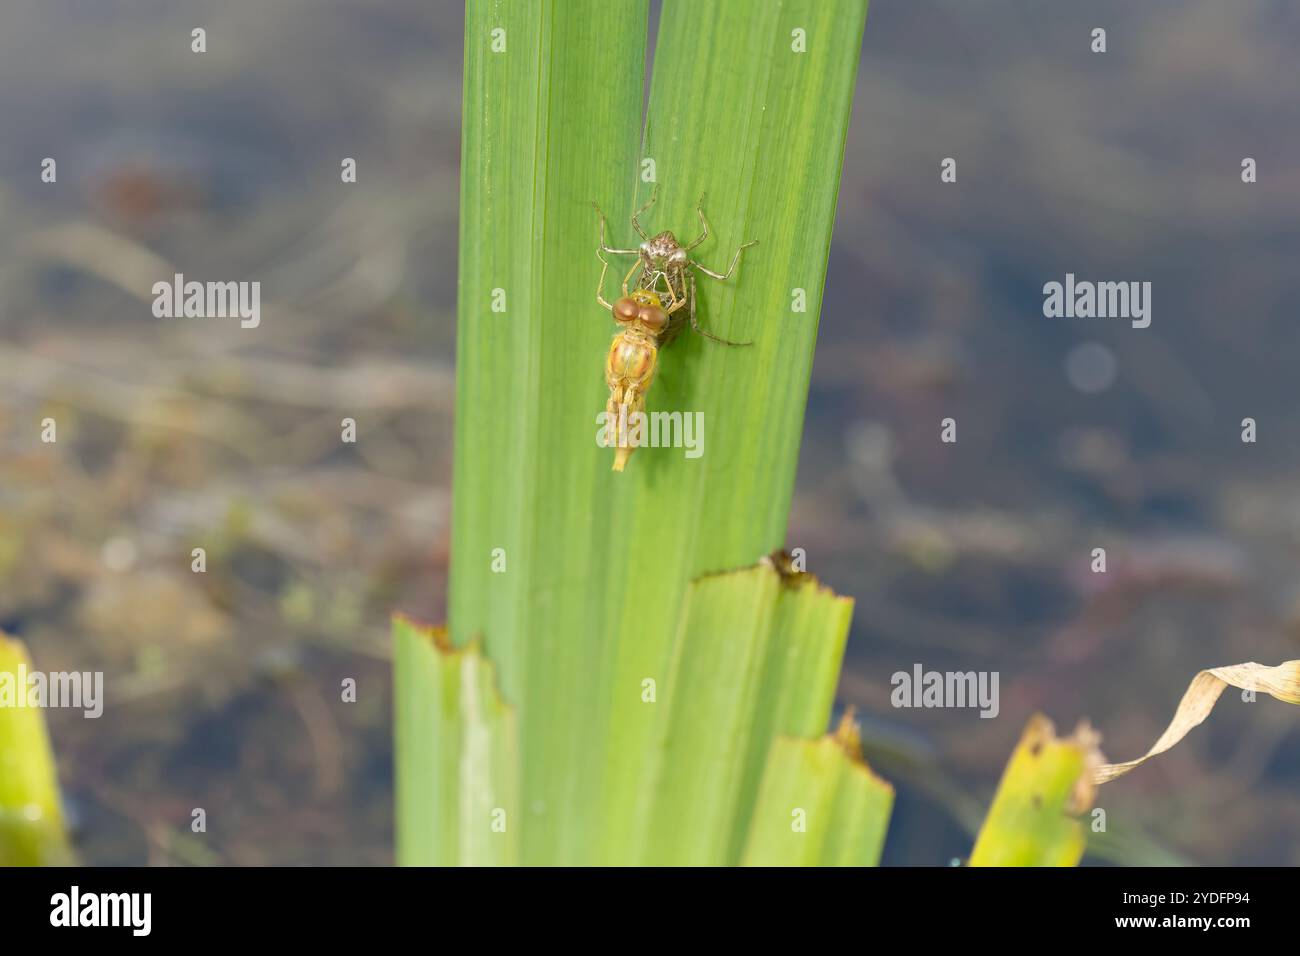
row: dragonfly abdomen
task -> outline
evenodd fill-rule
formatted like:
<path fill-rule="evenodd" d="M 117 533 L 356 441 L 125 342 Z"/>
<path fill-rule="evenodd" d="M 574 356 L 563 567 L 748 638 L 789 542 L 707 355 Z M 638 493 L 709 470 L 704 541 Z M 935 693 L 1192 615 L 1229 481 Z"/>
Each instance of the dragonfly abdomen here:
<path fill-rule="evenodd" d="M 628 434 L 628 430 L 635 427 L 632 416 L 644 413 L 646 392 L 652 384 L 657 367 L 658 348 L 653 336 L 633 327 L 614 336 L 606 361 L 606 382 L 610 389 L 606 412 L 606 435 L 613 434 L 613 443 L 618 449 L 613 467 L 614 471 L 621 471 L 635 447 Z"/>

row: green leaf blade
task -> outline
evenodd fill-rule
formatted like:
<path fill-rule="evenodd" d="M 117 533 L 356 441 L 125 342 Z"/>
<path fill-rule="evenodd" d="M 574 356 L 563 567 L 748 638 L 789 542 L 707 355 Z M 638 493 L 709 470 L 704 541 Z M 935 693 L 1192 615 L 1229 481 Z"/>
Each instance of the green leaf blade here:
<path fill-rule="evenodd" d="M 33 673 L 32 663 L 23 643 L 0 633 L 0 866 L 68 865 L 73 860 L 64 825 L 56 769 L 42 708 L 31 705 L 27 677 Z"/>
<path fill-rule="evenodd" d="M 723 272 L 739 244 L 757 237 L 761 244 L 745 251 L 732 280 L 697 279 L 700 326 L 717 335 L 755 343 L 746 347 L 725 347 L 687 331 L 663 353 L 658 377 L 646 400 L 650 411 L 701 412 L 706 433 L 704 454 L 684 461 L 675 450 L 638 450 L 619 482 L 609 521 L 610 537 L 638 559 L 622 575 L 610 574 L 607 633 L 617 636 L 612 681 L 616 689 L 601 805 L 608 810 L 602 844 L 616 847 L 634 825 L 626 813 L 638 798 L 641 756 L 650 746 L 654 727 L 634 693 L 641 680 L 664 674 L 689 579 L 722 569 L 744 567 L 783 544 L 793 486 L 839 179 L 866 4 L 856 0 L 755 4 L 737 0 L 664 4 L 650 97 L 644 157 L 655 161 L 658 202 L 641 220 L 650 234 L 669 228 L 686 242 L 700 230 L 694 207 L 703 192 L 712 236 L 691 255 Z M 790 51 L 790 30 L 800 23 L 821 40 L 805 55 Z M 791 290 L 797 286 L 807 292 L 807 313 L 791 313 Z M 617 244 L 633 240 L 629 226 L 614 224 Z M 649 198 L 650 186 L 642 183 L 637 205 Z"/>
<path fill-rule="evenodd" d="M 773 740 L 778 734 L 818 735 L 828 724 L 833 690 L 849 627 L 852 605 L 805 575 L 785 578 L 767 560 L 749 569 L 702 577 L 691 585 L 660 701 L 642 705 L 657 721 L 638 791 L 638 813 L 631 829 L 641 841 L 641 850 L 632 856 L 650 864 L 724 865 L 738 863 L 762 772 Z M 821 680 L 801 680 L 814 674 Z"/>
<path fill-rule="evenodd" d="M 519 861 L 518 823 L 521 818 L 517 776 L 518 746 L 515 714 L 499 697 L 495 669 L 475 643 L 459 649 L 451 647 L 442 631 L 420 627 L 401 617 L 394 619 L 395 673 L 395 728 L 398 759 L 396 786 L 398 863 L 405 865 L 513 865 Z"/>
<path fill-rule="evenodd" d="M 1086 846 L 1085 830 L 1074 815 L 1091 805 L 1094 787 L 1090 779 L 1091 771 L 1101 763 L 1097 736 L 1083 724 L 1070 738 L 1058 739 L 1049 720 L 1036 714 L 1029 722 L 1007 766 L 972 852 L 969 866 L 1077 866 Z"/>
<path fill-rule="evenodd" d="M 546 0 L 530 4 L 473 2 L 467 8 L 452 569 L 449 624 L 456 645 L 482 634 L 488 654 L 500 664 L 503 694 L 528 719 L 521 721 L 522 779 L 530 798 L 523 828 L 523 860 L 541 863 L 581 862 L 589 844 L 589 814 L 573 811 L 596 785 L 601 675 L 607 637 L 603 624 L 603 577 L 609 554 L 601 517 L 610 510 L 609 460 L 596 445 L 596 413 L 604 408 L 602 366 L 613 324 L 594 302 L 597 275 L 595 198 L 611 204 L 610 214 L 626 218 L 641 118 L 648 5 L 642 0 Z M 506 52 L 490 52 L 494 29 L 505 29 Z M 496 289 L 505 295 L 505 312 L 491 311 Z M 497 553 L 507 562 L 504 574 L 491 570 Z"/>
<path fill-rule="evenodd" d="M 640 148 L 647 5 L 643 0 L 544 0 L 536 4 L 470 2 L 467 17 L 450 631 L 457 647 L 480 635 L 486 652 L 500 667 L 502 695 L 518 712 L 523 810 L 520 851 L 522 863 L 632 862 L 641 839 L 634 829 L 657 724 L 641 697 L 644 680 L 665 681 L 690 581 L 704 572 L 748 565 L 784 541 L 865 3 L 860 0 L 753 5 L 730 0 L 665 5 L 650 100 L 647 151 Z M 642 221 L 654 232 L 673 227 L 685 240 L 697 229 L 693 201 L 707 189 L 713 237 L 696 251 L 707 265 L 724 270 L 735 245 L 758 234 L 764 244 L 749 251 L 731 281 L 698 280 L 700 323 L 719 335 L 755 329 L 753 347 L 727 348 L 688 332 L 663 350 L 649 409 L 705 414 L 704 457 L 687 459 L 680 448 L 639 449 L 622 475 L 610 472 L 614 452 L 596 446 L 597 419 L 608 395 L 601 371 L 615 327 L 595 302 L 597 219 L 588 202 L 596 199 L 610 216 L 611 244 L 627 246 L 641 158 L 656 155 L 662 200 Z M 800 63 L 774 53 L 788 46 L 792 17 L 818 38 Z M 791 275 L 807 290 L 807 313 L 790 313 Z M 505 29 L 506 53 L 490 52 L 493 29 Z M 496 289 L 505 290 L 505 313 L 490 310 Z M 819 691 L 828 702 L 835 676 L 830 673 Z M 730 846 L 738 840 L 730 822 L 720 831 Z"/>
<path fill-rule="evenodd" d="M 782 737 L 773 741 L 744 851 L 745 866 L 874 866 L 878 864 L 893 803 L 893 788 L 870 772 L 862 761 L 848 723 L 836 733 L 813 741 Z"/>

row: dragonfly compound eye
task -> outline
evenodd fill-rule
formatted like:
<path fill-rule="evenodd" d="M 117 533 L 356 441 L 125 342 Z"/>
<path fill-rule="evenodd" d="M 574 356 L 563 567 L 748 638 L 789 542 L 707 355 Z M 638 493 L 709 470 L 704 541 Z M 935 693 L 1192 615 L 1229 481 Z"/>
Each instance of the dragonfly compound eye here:
<path fill-rule="evenodd" d="M 614 304 L 612 310 L 613 316 L 615 320 L 621 323 L 629 323 L 638 317 L 641 307 L 631 297 L 624 297 L 617 300 Z"/>
<path fill-rule="evenodd" d="M 638 316 L 641 323 L 649 330 L 657 333 L 664 328 L 668 320 L 667 314 L 664 309 L 656 306 L 645 306 L 640 309 Z"/>

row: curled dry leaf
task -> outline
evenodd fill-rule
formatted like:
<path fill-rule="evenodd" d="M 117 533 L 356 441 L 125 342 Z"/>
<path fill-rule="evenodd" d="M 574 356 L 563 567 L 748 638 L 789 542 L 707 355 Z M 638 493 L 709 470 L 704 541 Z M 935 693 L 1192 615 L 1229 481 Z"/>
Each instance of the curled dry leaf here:
<path fill-rule="evenodd" d="M 1105 783 L 1128 772 L 1151 758 L 1172 748 L 1191 730 L 1204 721 L 1227 686 L 1264 693 L 1284 702 L 1300 705 L 1300 660 L 1293 660 L 1271 667 L 1252 662 L 1203 670 L 1195 676 L 1184 695 L 1169 726 L 1144 756 L 1126 762 L 1101 765 L 1093 771 L 1092 779 L 1095 784 Z"/>

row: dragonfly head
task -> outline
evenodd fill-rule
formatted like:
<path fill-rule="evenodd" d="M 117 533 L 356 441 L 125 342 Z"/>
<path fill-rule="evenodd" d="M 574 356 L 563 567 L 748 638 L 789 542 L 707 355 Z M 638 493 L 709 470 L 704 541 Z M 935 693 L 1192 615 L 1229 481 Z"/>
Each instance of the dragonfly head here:
<path fill-rule="evenodd" d="M 640 326 L 646 331 L 656 335 L 667 325 L 668 317 L 657 294 L 650 290 L 638 289 L 632 295 L 620 298 L 613 304 L 612 313 L 615 321 L 622 325 L 633 327 Z"/>

